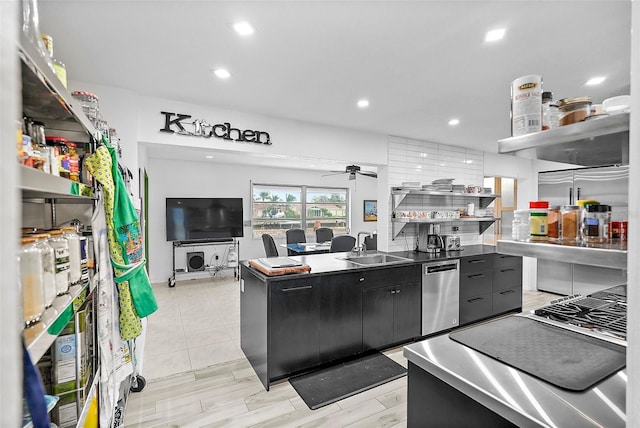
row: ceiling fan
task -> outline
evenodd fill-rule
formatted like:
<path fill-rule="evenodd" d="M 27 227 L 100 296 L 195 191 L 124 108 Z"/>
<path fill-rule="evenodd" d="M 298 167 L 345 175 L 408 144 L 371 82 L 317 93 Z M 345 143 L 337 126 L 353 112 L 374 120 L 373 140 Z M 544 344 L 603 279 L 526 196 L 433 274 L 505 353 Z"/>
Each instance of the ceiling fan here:
<path fill-rule="evenodd" d="M 356 174 L 362 175 L 370 177 L 377 178 L 377 173 L 370 171 L 363 171 L 360 166 L 354 165 L 350 165 L 345 167 L 345 171 L 331 171 L 331 174 L 325 174 L 322 176 L 326 176 L 340 174 L 349 174 L 349 180 L 356 180 Z"/>

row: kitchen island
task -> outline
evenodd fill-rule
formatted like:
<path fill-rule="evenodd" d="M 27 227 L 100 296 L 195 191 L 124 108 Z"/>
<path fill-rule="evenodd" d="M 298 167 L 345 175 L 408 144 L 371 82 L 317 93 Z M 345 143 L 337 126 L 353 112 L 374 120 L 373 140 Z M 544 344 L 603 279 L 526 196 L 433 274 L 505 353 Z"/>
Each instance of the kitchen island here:
<path fill-rule="evenodd" d="M 494 246 L 474 245 L 455 252 L 433 254 L 409 251 L 388 253 L 397 258 L 393 263 L 364 266 L 345 260 L 351 253 L 336 253 L 296 256 L 289 258 L 310 268 L 310 273 L 293 273 L 284 275 L 270 276 L 252 267 L 248 261 L 241 262 L 241 347 L 267 391 L 271 382 L 320 366 L 352 358 L 369 351 L 385 349 L 422 338 L 422 262 L 457 259 L 470 266 L 469 275 L 475 282 L 465 283 L 467 288 L 484 294 L 468 298 L 481 309 L 475 312 L 468 311 L 467 319 L 479 319 L 493 316 L 493 301 L 500 312 L 519 309 L 521 305 L 521 271 L 519 265 L 505 267 L 500 264 L 521 260 L 517 257 L 496 255 Z M 514 301 L 508 306 L 504 306 L 501 292 Z M 507 288 L 495 285 L 504 283 L 503 279 L 510 279 Z M 466 310 L 466 300 L 460 303 L 462 311 Z M 368 254 L 386 255 L 382 251 Z M 504 270 L 504 278 L 498 276 Z"/>
<path fill-rule="evenodd" d="M 462 331 L 458 330 L 454 335 L 444 334 L 404 347 L 404 354 L 408 361 L 408 426 L 507 427 L 625 427 L 625 404 L 627 377 L 625 368 L 611 370 L 609 375 L 585 388 L 568 389 L 556 385 L 563 384 L 556 381 L 560 376 L 544 381 L 522 369 L 515 368 L 496 358 L 491 357 L 451 338 Z M 573 316 L 545 318 L 551 312 L 570 314 L 572 308 L 580 307 L 580 318 L 586 313 L 595 314 L 622 308 L 626 315 L 626 305 L 619 305 L 613 300 L 607 300 L 605 306 L 596 301 L 608 298 L 606 289 L 589 297 L 565 298 L 528 314 L 515 315 L 468 329 L 475 333 L 481 329 L 498 337 L 498 324 L 524 323 L 527 328 L 544 325 L 570 338 L 584 340 L 587 336 L 597 347 L 616 346 L 622 358 L 622 368 L 626 351 L 626 326 L 607 331 L 589 324 L 579 324 Z M 562 374 L 568 373 L 567 369 L 592 355 L 570 351 L 546 362 L 560 368 Z M 479 343 L 504 342 L 503 337 L 497 340 L 484 338 Z M 535 352 L 549 343 L 541 343 L 532 348 Z M 536 366 L 542 359 L 527 358 Z M 620 311 L 616 316 L 626 321 L 626 316 Z M 619 291 L 623 286 L 618 286 L 609 290 Z M 549 351 L 542 349 L 541 357 Z"/>

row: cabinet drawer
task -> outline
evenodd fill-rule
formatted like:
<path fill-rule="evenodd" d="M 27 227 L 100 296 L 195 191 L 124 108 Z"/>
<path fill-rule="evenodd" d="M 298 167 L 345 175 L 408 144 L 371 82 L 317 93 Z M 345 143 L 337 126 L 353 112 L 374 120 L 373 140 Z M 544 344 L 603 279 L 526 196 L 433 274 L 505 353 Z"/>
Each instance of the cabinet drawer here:
<path fill-rule="evenodd" d="M 493 270 L 488 270 L 479 272 L 460 274 L 460 298 L 469 297 L 492 292 L 493 288 Z"/>
<path fill-rule="evenodd" d="M 460 259 L 460 270 L 462 274 L 466 273 L 475 272 L 492 269 L 494 268 L 493 259 L 495 254 L 488 254 L 486 255 L 482 255 L 470 257 L 464 257 Z"/>
<path fill-rule="evenodd" d="M 514 310 L 522 307 L 522 287 L 515 287 L 509 289 L 498 291 L 493 292 L 493 314 L 499 314 L 505 312 Z"/>
<path fill-rule="evenodd" d="M 492 293 L 491 293 L 481 295 L 460 300 L 459 311 L 460 309 L 460 325 L 467 324 L 488 317 L 492 315 Z"/>
<path fill-rule="evenodd" d="M 496 291 L 516 287 L 522 287 L 522 265 L 516 265 L 514 266 L 508 266 L 494 269 L 494 277 L 493 290 Z"/>
<path fill-rule="evenodd" d="M 396 267 L 389 267 L 361 272 L 362 277 L 364 277 L 363 286 L 365 288 L 373 288 L 401 284 L 419 282 L 421 281 L 421 267 L 420 263 L 415 265 Z"/>
<path fill-rule="evenodd" d="M 507 266 L 522 265 L 522 256 L 515 256 L 500 254 L 496 254 L 494 258 L 494 266 L 497 268 L 505 267 Z"/>

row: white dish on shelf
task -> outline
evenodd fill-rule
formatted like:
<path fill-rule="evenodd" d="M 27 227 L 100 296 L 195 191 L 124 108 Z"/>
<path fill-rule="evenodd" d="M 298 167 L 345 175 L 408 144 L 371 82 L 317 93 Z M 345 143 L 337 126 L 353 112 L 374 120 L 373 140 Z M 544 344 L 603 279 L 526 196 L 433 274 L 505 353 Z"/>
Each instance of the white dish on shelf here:
<path fill-rule="evenodd" d="M 402 187 L 409 187 L 418 188 L 421 186 L 421 182 L 402 182 Z"/>
<path fill-rule="evenodd" d="M 623 95 L 605 99 L 602 104 L 603 109 L 605 113 L 612 114 L 625 113 L 630 111 L 630 107 L 631 99 L 630 95 Z"/>

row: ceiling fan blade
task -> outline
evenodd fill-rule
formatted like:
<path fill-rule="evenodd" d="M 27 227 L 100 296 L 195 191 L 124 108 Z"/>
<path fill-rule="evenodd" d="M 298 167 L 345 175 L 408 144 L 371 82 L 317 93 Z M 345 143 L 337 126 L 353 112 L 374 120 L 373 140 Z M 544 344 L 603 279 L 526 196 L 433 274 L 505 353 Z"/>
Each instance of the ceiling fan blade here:
<path fill-rule="evenodd" d="M 377 173 L 369 171 L 359 171 L 358 173 L 362 175 L 368 176 L 370 177 L 377 178 Z"/>
<path fill-rule="evenodd" d="M 327 174 L 323 174 L 322 176 L 330 176 L 342 174 L 346 173 L 343 171 L 331 171 L 331 172 Z"/>

